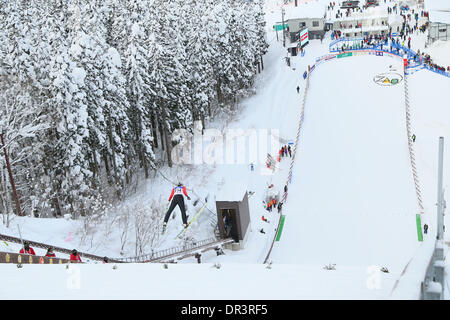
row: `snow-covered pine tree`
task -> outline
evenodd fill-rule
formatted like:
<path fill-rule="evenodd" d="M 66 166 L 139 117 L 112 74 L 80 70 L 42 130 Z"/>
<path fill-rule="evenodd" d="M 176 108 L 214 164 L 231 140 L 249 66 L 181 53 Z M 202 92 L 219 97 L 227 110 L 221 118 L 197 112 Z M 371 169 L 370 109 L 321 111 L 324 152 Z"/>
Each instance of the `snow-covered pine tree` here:
<path fill-rule="evenodd" d="M 149 40 L 144 31 L 145 5 L 147 3 L 135 0 L 127 3 L 128 13 L 128 17 L 127 26 L 129 34 L 127 48 L 125 54 L 125 73 L 127 81 L 127 95 L 130 106 L 128 112 L 128 116 L 130 120 L 130 129 L 129 141 L 134 147 L 134 151 L 140 162 L 140 167 L 144 168 L 146 179 L 149 175 L 149 170 L 154 164 L 155 157 L 152 147 L 153 140 L 151 122 L 151 111 L 149 106 L 151 106 L 150 94 L 152 90 L 150 86 L 149 61 Z M 133 154 L 128 153 L 128 160 L 132 163 Z"/>
<path fill-rule="evenodd" d="M 53 143 L 51 147 L 51 152 L 54 163 L 52 180 L 56 185 L 59 195 L 63 199 L 64 209 L 70 211 L 74 217 L 86 213 L 83 205 L 89 197 L 88 193 L 91 188 L 90 181 L 92 176 L 87 159 L 85 141 L 89 138 L 87 97 L 85 83 L 86 71 L 78 66 L 71 58 L 69 52 L 69 46 L 72 34 L 70 28 L 75 26 L 70 26 L 67 20 L 70 16 L 65 2 L 52 7 L 51 20 L 49 31 L 52 35 L 50 40 L 52 44 L 51 51 L 49 79 L 50 79 L 48 105 L 55 109 L 52 128 L 56 128 L 49 138 Z"/>
<path fill-rule="evenodd" d="M 260 69 L 263 70 L 264 68 L 263 56 L 267 53 L 269 45 L 267 41 L 266 32 L 266 23 L 264 9 L 264 0 L 252 0 L 253 5 L 252 7 L 253 9 L 251 13 L 255 19 L 255 25 L 257 36 L 257 44 L 256 48 L 257 52 L 256 54 L 259 61 Z"/>
<path fill-rule="evenodd" d="M 191 101 L 187 84 L 189 80 L 188 62 L 184 45 L 186 42 L 185 38 L 180 36 L 181 29 L 179 25 L 183 23 L 176 13 L 180 4 L 176 2 L 172 3 L 157 0 L 151 5 L 151 10 L 153 18 L 151 24 L 153 32 L 152 43 L 150 55 L 152 61 L 150 83 L 152 90 L 153 109 L 156 117 L 162 129 L 162 136 L 166 149 L 169 166 L 172 166 L 171 157 L 171 150 L 172 144 L 170 136 L 173 130 L 180 128 L 192 129 L 192 118 Z"/>
<path fill-rule="evenodd" d="M 44 217 L 50 210 L 55 216 L 70 212 L 75 216 L 89 211 L 88 202 L 110 184 L 116 186 L 115 192 L 131 182 L 131 176 L 137 177 L 141 167 L 148 176 L 148 171 L 154 164 L 153 148 L 159 147 L 170 155 L 171 145 L 170 135 L 177 128 L 192 129 L 192 121 L 213 118 L 218 109 L 234 103 L 251 88 L 261 58 L 267 50 L 262 0 L 243 1 L 195 0 L 154 1 L 136 0 L 54 0 L 50 1 L 28 0 L 7 1 L 0 0 L 0 98 L 4 103 L 0 107 L 3 122 L 21 115 L 20 121 L 8 126 L 8 139 L 14 140 L 8 147 L 15 162 L 14 167 L 26 211 Z"/>
<path fill-rule="evenodd" d="M 72 39 L 69 50 L 70 58 L 85 72 L 84 83 L 87 122 L 86 124 L 89 134 L 83 142 L 85 149 L 86 161 L 88 161 L 92 177 L 91 183 L 94 188 L 100 184 L 100 166 L 101 158 L 106 146 L 106 127 L 103 108 L 105 104 L 103 89 L 105 78 L 103 72 L 103 53 L 106 47 L 101 22 L 96 11 L 96 7 L 89 3 L 82 3 L 84 5 L 74 4 L 68 9 L 73 11 L 69 24 L 71 25 Z"/>
<path fill-rule="evenodd" d="M 191 97 L 191 105 L 193 120 L 201 120 L 204 128 L 206 118 L 211 115 L 210 106 L 214 99 L 215 95 L 215 80 L 212 67 L 214 53 L 213 42 L 209 29 L 210 23 L 209 17 L 204 10 L 205 6 L 197 1 L 190 0 L 186 2 L 186 9 L 181 12 L 186 12 L 186 18 L 182 19 L 189 19 L 190 23 L 185 28 L 185 32 L 187 40 L 186 47 L 187 60 L 190 67 L 188 87 Z"/>

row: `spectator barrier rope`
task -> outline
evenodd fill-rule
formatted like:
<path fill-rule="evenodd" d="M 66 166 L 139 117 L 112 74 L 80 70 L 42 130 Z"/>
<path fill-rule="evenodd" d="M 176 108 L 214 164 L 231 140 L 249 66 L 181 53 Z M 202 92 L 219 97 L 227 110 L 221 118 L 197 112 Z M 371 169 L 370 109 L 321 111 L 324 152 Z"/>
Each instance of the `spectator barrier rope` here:
<path fill-rule="evenodd" d="M 291 183 L 293 167 L 297 151 L 300 134 L 304 118 L 304 112 L 306 104 L 307 95 L 309 87 L 309 80 L 310 74 L 314 68 L 314 65 L 307 74 L 304 92 L 301 108 L 299 120 L 297 133 L 295 142 L 288 175 L 287 180 L 285 186 L 287 186 Z M 271 253 L 279 231 L 282 220 L 282 214 L 283 206 L 279 212 L 277 228 L 275 230 L 275 234 L 268 252 L 264 261 L 264 263 L 267 263 Z M 288 188 L 284 193 L 282 199 L 282 203 L 284 207 L 287 198 L 288 192 Z"/>

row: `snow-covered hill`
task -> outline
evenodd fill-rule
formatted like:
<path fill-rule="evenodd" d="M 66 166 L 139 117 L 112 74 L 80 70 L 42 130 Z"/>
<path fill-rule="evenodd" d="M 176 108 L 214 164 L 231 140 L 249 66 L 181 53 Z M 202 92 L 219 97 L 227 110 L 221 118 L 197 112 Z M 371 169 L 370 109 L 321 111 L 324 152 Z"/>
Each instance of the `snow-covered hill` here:
<path fill-rule="evenodd" d="M 273 239 L 273 232 L 278 219 L 276 211 L 269 213 L 264 209 L 262 201 L 268 185 L 272 184 L 281 192 L 287 177 L 290 159 L 283 159 L 275 175 L 267 175 L 263 163 L 257 163 L 254 171 L 250 170 L 248 163 L 230 164 L 176 166 L 171 170 L 164 168 L 144 184 L 137 186 L 135 194 L 121 207 L 115 208 L 88 228 L 80 221 L 56 219 L 13 218 L 9 229 L 0 224 L 0 233 L 18 236 L 18 224 L 24 238 L 112 257 L 135 255 L 135 240 L 132 230 L 123 247 L 120 238 L 122 230 L 116 217 L 124 210 L 139 208 L 148 213 L 156 206 L 165 207 L 173 182 L 180 178 L 194 193 L 193 199 L 209 196 L 208 209 L 191 228 L 189 235 L 199 240 L 211 237 L 214 233 L 209 221 L 214 215 L 214 198 L 236 182 L 255 192 L 250 198 L 251 230 L 246 247 L 239 251 L 225 250 L 225 255 L 218 256 L 212 251 L 203 254 L 201 265 L 192 257 L 165 268 L 160 264 L 120 264 L 116 270 L 111 264 L 94 264 L 65 266 L 25 265 L 20 270 L 14 265 L 0 265 L 1 283 L 0 298 L 65 299 L 360 299 L 417 299 L 424 270 L 410 267 L 406 272 L 408 284 L 398 286 L 394 296 L 391 292 L 404 274 L 406 264 L 414 259 L 416 264 L 425 268 L 429 261 L 420 249 L 429 250 L 435 229 L 437 154 L 438 136 L 446 136 L 446 151 L 450 146 L 450 112 L 448 108 L 450 79 L 422 69 L 409 77 L 412 127 L 417 139 L 414 145 L 425 210 L 422 222 L 431 226 L 424 243 L 418 243 L 415 221 L 417 208 L 408 152 L 403 95 L 403 82 L 385 88 L 373 82 L 376 75 L 395 69 L 402 75 L 401 61 L 386 57 L 363 56 L 339 59 L 317 66 L 310 78 L 310 89 L 287 203 L 282 210 L 286 220 L 280 241 L 276 243 L 270 259 L 273 263 L 270 268 L 261 264 Z M 285 50 L 271 27 L 281 18 L 280 1 L 266 1 L 267 38 L 271 46 L 264 60 L 266 69 L 257 77 L 254 95 L 242 101 L 236 113 L 207 124 L 207 129 L 217 129 L 224 134 L 229 129 L 277 129 L 283 144 L 295 139 L 305 81 L 301 75 L 318 57 L 328 53 L 329 36 L 322 42 L 313 39 L 306 48 L 306 55 L 291 58 L 291 68 L 285 64 Z M 170 221 L 167 234 L 158 238 L 144 250 L 169 248 L 181 243 L 172 239 L 182 226 L 178 208 Z M 18 252 L 19 245 L 0 243 L 1 251 Z M 445 157 L 444 181 L 450 181 L 449 160 Z M 187 203 L 190 216 L 196 211 L 192 201 Z M 323 266 L 334 264 L 336 270 L 326 270 Z M 263 214 L 271 223 L 260 220 Z M 381 267 L 388 268 L 388 273 L 381 272 Z M 263 227 L 267 234 L 258 232 Z M 234 280 L 240 284 L 238 291 Z M 211 290 L 212 283 L 218 290 Z"/>

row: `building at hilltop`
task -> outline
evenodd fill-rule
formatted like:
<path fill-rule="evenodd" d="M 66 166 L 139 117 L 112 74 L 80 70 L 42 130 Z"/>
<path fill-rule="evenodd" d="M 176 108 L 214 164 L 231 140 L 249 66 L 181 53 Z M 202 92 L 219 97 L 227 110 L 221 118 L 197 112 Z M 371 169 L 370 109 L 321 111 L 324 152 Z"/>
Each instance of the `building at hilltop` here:
<path fill-rule="evenodd" d="M 318 39 L 322 38 L 327 30 L 325 25 L 326 9 L 325 5 L 322 3 L 312 1 L 306 4 L 301 4 L 284 7 L 285 13 L 284 18 L 290 40 L 293 42 L 298 41 L 298 37 L 301 31 L 306 28 L 308 29 L 309 39 Z"/>
<path fill-rule="evenodd" d="M 437 40 L 442 40 L 446 41 L 450 39 L 450 1 L 446 0 L 424 0 L 424 9 L 428 12 L 429 16 L 428 39 L 428 44 L 430 44 Z"/>

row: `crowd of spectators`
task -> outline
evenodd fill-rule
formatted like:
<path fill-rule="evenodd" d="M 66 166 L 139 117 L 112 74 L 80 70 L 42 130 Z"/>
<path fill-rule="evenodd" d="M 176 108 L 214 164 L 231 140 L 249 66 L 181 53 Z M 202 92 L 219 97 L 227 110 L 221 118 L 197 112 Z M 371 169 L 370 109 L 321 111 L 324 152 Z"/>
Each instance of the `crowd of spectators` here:
<path fill-rule="evenodd" d="M 342 51 L 350 49 L 364 49 L 366 48 L 386 50 L 401 56 L 409 52 L 411 58 L 411 36 L 414 32 L 419 33 L 425 33 L 429 26 L 428 20 L 419 26 L 419 18 L 426 18 L 429 16 L 428 11 L 412 9 L 407 5 L 401 5 L 395 4 L 392 6 L 388 6 L 387 9 L 388 14 L 399 14 L 402 18 L 402 26 L 397 27 L 397 38 L 393 37 L 391 27 L 387 34 L 366 35 L 360 43 L 354 42 L 350 44 L 343 43 L 338 49 Z M 442 72 L 450 72 L 450 66 L 445 67 L 434 62 L 429 54 L 423 53 L 418 50 L 413 59 L 416 62 L 425 64 L 429 68 Z M 354 12 L 362 12 L 368 7 L 364 6 L 355 8 L 347 8 L 345 11 L 337 10 L 336 19 L 344 16 L 348 17 Z M 340 23 L 341 29 L 361 28 L 361 23 L 350 24 Z M 340 29 L 332 32 L 332 39 L 339 39 L 342 35 Z M 328 6 L 328 10 L 333 10 L 336 4 L 333 1 Z"/>
<path fill-rule="evenodd" d="M 35 251 L 34 250 L 30 245 L 29 241 L 24 241 L 23 244 L 23 248 L 18 252 L 22 254 L 36 255 Z M 74 248 L 71 252 L 69 260 L 72 262 L 82 262 L 81 258 L 77 250 Z M 56 256 L 54 252 L 53 251 L 53 247 L 49 247 L 45 256 L 45 257 L 50 258 L 55 258 Z M 102 262 L 104 263 L 108 263 L 109 262 L 109 258 L 108 257 L 104 257 Z"/>

